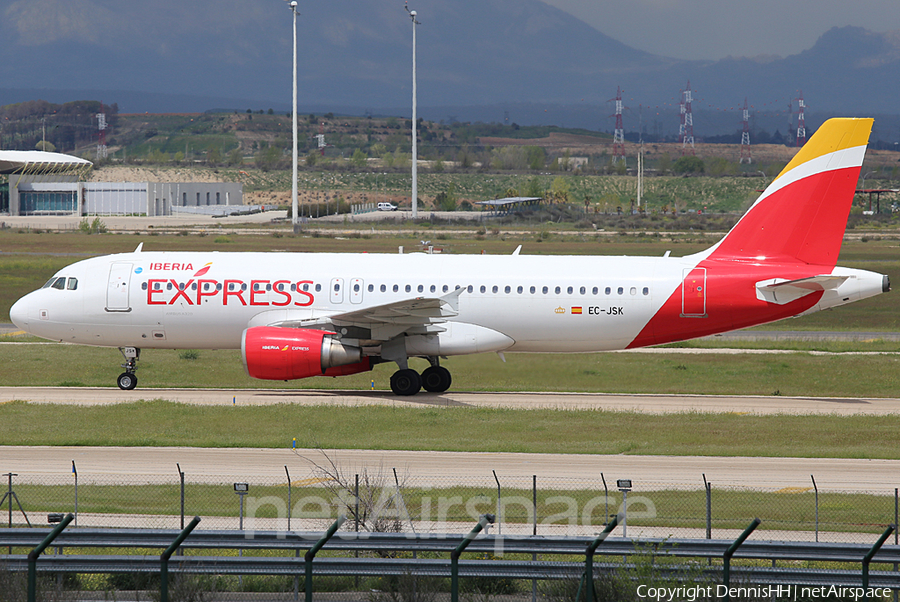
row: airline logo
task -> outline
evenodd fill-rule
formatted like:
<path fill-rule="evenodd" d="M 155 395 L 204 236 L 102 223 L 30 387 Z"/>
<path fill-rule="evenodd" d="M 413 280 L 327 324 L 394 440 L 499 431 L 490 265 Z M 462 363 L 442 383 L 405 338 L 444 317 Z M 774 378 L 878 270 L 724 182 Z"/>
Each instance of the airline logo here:
<path fill-rule="evenodd" d="M 193 275 L 194 279 L 202 276 L 206 274 L 209 270 L 212 265 L 212 262 L 206 264 Z"/>
<path fill-rule="evenodd" d="M 219 303 L 224 306 L 239 304 L 243 306 L 274 306 L 278 307 L 293 306 L 306 307 L 314 304 L 314 294 L 307 290 L 314 282 L 307 280 L 294 282 L 290 280 L 252 280 L 248 283 L 242 280 L 232 279 L 217 280 L 191 277 L 187 282 L 179 282 L 172 278 L 149 279 L 146 284 L 147 298 L 147 305 L 173 305 L 180 300 L 184 305 L 199 305 L 211 301 Z M 199 270 L 198 274 L 204 273 L 209 268 L 210 263 Z"/>

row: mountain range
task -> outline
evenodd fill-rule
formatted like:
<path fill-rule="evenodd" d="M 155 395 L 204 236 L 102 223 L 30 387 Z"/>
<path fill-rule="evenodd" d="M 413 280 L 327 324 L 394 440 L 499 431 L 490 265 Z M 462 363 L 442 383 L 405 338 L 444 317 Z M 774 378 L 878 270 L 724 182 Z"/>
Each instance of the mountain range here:
<path fill-rule="evenodd" d="M 610 129 L 613 106 L 607 102 L 621 85 L 632 124 L 637 117 L 651 123 L 656 114 L 677 115 L 681 92 L 690 80 L 696 111 L 731 112 L 723 122 L 740 124 L 738 108 L 746 97 L 757 112 L 785 113 L 803 90 L 809 124 L 831 115 L 898 114 L 900 87 L 900 32 L 877 33 L 854 27 L 835 28 L 823 34 L 812 48 L 788 57 L 732 57 L 717 61 L 684 61 L 642 52 L 619 42 L 574 17 L 537 0 L 417 0 L 418 24 L 416 28 L 419 114 L 429 119 L 502 120 Z M 39 98 L 55 102 L 89 98 L 118 103 L 122 112 L 191 112 L 217 108 L 289 109 L 291 89 L 291 13 L 286 3 L 272 0 L 144 0 L 138 4 L 103 0 L 13 0 L 0 10 L 0 104 Z M 299 110 L 410 115 L 412 24 L 400 0 L 332 0 L 328 2 L 301 2 L 298 8 Z"/>

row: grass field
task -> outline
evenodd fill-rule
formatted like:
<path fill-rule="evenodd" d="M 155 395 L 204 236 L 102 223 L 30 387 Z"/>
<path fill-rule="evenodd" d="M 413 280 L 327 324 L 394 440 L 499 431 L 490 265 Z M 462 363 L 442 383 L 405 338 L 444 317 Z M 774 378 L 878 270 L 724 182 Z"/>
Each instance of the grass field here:
<path fill-rule="evenodd" d="M 88 407 L 10 402 L 0 406 L 0 440 L 9 445 L 242 447 L 290 448 L 295 437 L 299 448 L 386 449 L 483 452 L 784 457 L 828 457 L 900 459 L 900 416 L 811 416 L 716 414 L 689 412 L 665 415 L 593 410 L 524 410 L 460 407 L 350 407 L 281 405 L 232 408 L 230 399 L 222 399 L 222 406 L 210 407 L 155 401 Z"/>

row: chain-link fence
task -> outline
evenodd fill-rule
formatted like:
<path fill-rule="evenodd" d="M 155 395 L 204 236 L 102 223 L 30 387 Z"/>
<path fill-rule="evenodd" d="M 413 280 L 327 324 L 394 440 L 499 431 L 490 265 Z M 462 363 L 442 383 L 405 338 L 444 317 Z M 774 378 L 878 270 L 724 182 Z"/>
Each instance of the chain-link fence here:
<path fill-rule="evenodd" d="M 350 517 L 345 528 L 363 531 L 434 533 L 465 533 L 482 513 L 493 513 L 498 518 L 490 533 L 512 535 L 592 536 L 599 532 L 612 514 L 624 516 L 623 535 L 635 538 L 659 537 L 733 539 L 755 517 L 763 520 L 755 539 L 869 543 L 898 517 L 897 489 L 876 492 L 823 490 L 800 482 L 796 487 L 766 489 L 679 483 L 618 483 L 603 476 L 575 479 L 538 475 L 529 478 L 505 477 L 500 472 L 484 475 L 409 476 L 392 469 L 347 473 L 327 462 L 296 478 L 286 470 L 282 479 L 252 475 L 194 475 L 173 471 L 171 476 L 75 473 L 3 476 L 0 509 L 0 526 L 46 525 L 54 513 L 74 512 L 77 527 L 181 528 L 194 514 L 203 517 L 200 529 L 239 529 L 265 531 L 317 531 L 326 528 L 340 513 Z"/>

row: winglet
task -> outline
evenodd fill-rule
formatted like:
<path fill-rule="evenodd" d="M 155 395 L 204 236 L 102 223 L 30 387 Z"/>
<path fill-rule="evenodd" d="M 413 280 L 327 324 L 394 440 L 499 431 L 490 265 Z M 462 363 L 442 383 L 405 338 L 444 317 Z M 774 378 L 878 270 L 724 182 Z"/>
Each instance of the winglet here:
<path fill-rule="evenodd" d="M 142 243 L 141 241 L 137 247 L 134 252 L 134 253 L 138 253 L 142 252 L 143 241 Z"/>

